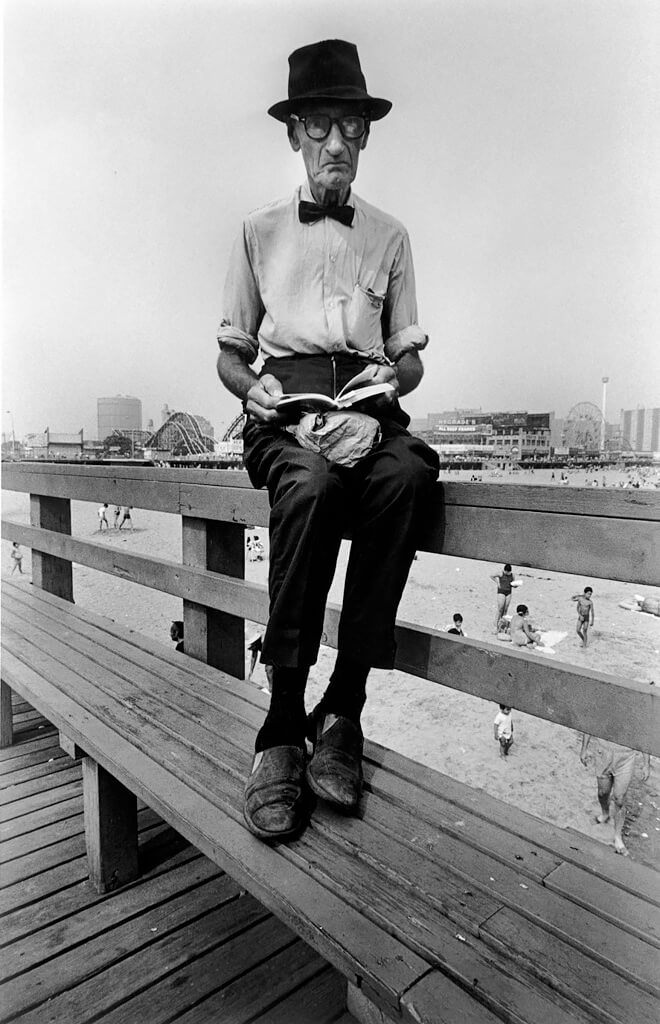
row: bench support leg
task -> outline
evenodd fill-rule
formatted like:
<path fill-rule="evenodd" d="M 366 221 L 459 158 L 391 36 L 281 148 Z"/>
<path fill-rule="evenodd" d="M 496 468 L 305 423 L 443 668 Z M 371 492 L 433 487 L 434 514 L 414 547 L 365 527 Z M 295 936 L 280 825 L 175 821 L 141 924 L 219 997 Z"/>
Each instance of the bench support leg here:
<path fill-rule="evenodd" d="M 84 812 L 87 851 L 90 879 L 98 892 L 112 891 L 138 877 L 137 810 L 137 798 L 92 758 L 85 756 L 82 761 L 83 769 Z"/>
<path fill-rule="evenodd" d="M 12 692 L 10 688 L 5 682 L 0 680 L 0 748 L 9 747 L 13 745 L 13 723 Z"/>
<path fill-rule="evenodd" d="M 360 988 L 349 982 L 347 986 L 347 1009 L 359 1024 L 392 1024 L 393 1018 L 387 1015 L 366 996 Z"/>

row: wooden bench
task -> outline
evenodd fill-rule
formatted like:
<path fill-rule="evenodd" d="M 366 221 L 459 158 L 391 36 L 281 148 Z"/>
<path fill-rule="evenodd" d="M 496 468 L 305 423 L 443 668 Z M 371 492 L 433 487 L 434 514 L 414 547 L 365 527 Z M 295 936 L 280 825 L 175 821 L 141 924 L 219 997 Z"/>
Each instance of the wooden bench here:
<path fill-rule="evenodd" d="M 348 1006 L 358 1020 L 539 1024 L 582 1021 L 656 1022 L 659 1008 L 660 885 L 657 872 L 613 856 L 606 846 L 561 830 L 371 742 L 365 746 L 365 791 L 358 818 L 345 818 L 319 803 L 306 832 L 295 843 L 271 847 L 251 837 L 242 820 L 241 802 L 256 730 L 263 719 L 266 698 L 239 678 L 244 672 L 244 617 L 263 622 L 267 611 L 264 590 L 242 581 L 243 524 L 265 521 L 266 505 L 231 474 L 206 475 L 166 471 L 160 480 L 129 471 L 13 468 L 4 484 L 32 492 L 32 526 L 4 522 L 2 535 L 33 546 L 33 587 L 9 582 L 3 592 L 2 744 L 11 743 L 11 691 L 15 692 L 55 724 L 71 754 L 83 754 L 86 828 L 91 877 L 100 888 L 113 888 L 134 877 L 136 869 L 136 796 L 165 819 L 344 974 L 349 983 Z M 659 753 L 658 700 L 649 687 L 532 659 L 401 623 L 397 667 L 496 700 L 513 700 L 519 709 Z M 644 495 L 637 506 L 617 500 L 600 507 L 588 495 L 561 543 L 538 544 L 540 508 L 520 507 L 520 528 L 531 514 L 542 566 L 596 562 L 598 540 L 610 543 L 611 566 L 625 579 L 624 552 L 649 580 L 657 579 L 657 515 Z M 184 656 L 71 603 L 70 559 L 182 596 L 187 633 L 201 660 Z M 184 512 L 184 565 L 125 554 L 71 537 L 66 495 L 94 499 L 123 497 L 128 504 Z M 467 550 L 472 540 L 483 558 L 491 541 L 480 538 L 484 521 L 498 521 L 479 487 L 472 506 L 459 486 L 454 504 L 442 505 L 440 534 L 430 531 L 429 550 Z M 206 663 L 222 655 L 241 667 L 228 673 Z M 337 609 L 330 609 L 326 626 L 327 642 L 334 641 Z M 530 496 L 508 494 L 508 506 L 530 504 Z M 226 642 L 221 653 L 212 636 L 219 627 Z"/>
<path fill-rule="evenodd" d="M 294 843 L 272 848 L 254 839 L 242 825 L 241 800 L 255 732 L 263 716 L 263 695 L 231 677 L 34 588 L 8 584 L 3 599 L 3 712 L 8 710 L 10 688 L 54 722 L 71 754 L 82 753 L 87 841 L 91 877 L 104 890 L 133 879 L 137 868 L 136 795 L 245 887 L 347 976 L 352 988 L 350 1007 L 365 1019 L 379 1007 L 389 1018 L 416 1021 L 487 1021 L 564 1022 L 584 1020 L 656 1021 L 658 1012 L 660 924 L 658 875 L 649 868 L 616 860 L 603 845 L 576 838 L 374 744 L 366 744 L 366 793 L 357 819 L 346 818 L 319 804 L 304 835 Z"/>

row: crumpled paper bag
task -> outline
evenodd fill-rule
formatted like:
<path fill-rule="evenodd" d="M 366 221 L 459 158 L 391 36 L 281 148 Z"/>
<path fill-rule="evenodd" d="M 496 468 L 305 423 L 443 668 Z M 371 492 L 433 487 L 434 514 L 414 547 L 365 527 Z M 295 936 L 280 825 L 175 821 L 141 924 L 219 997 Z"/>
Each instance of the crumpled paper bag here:
<path fill-rule="evenodd" d="M 324 456 L 327 460 L 352 468 L 380 442 L 381 432 L 379 422 L 372 417 L 356 411 L 332 411 L 325 413 L 306 413 L 299 422 L 286 428 L 294 435 L 302 447 L 316 452 Z"/>

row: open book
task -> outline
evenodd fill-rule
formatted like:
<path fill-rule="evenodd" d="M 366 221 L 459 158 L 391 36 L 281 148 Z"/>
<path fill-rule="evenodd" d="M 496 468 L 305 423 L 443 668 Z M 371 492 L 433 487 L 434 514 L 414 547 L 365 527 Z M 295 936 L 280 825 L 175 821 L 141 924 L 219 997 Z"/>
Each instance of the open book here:
<path fill-rule="evenodd" d="M 277 408 L 284 411 L 299 406 L 303 409 L 318 411 L 341 410 L 349 408 L 368 399 L 395 391 L 394 387 L 390 383 L 382 382 L 369 384 L 368 381 L 373 378 L 373 369 L 361 372 L 349 381 L 334 399 L 323 394 L 308 392 L 283 394 L 278 403 Z"/>

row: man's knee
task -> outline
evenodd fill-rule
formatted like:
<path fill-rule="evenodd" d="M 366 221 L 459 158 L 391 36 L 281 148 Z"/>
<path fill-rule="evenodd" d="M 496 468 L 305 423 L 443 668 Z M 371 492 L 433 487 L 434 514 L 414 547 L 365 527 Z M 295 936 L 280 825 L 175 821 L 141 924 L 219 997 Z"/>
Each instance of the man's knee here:
<path fill-rule="evenodd" d="M 300 453 L 295 459 L 290 461 L 279 475 L 271 493 L 273 509 L 284 507 L 294 510 L 310 510 L 315 507 L 323 506 L 339 494 L 342 488 L 337 476 L 332 470 L 331 466 L 325 458 L 314 453 L 305 451 Z"/>
<path fill-rule="evenodd" d="M 436 463 L 437 457 L 434 452 L 416 438 L 406 435 L 387 440 L 383 446 L 384 458 L 380 461 L 378 469 L 384 483 L 400 492 L 404 492 L 413 497 L 418 493 L 427 491 L 437 479 L 438 467 Z"/>

